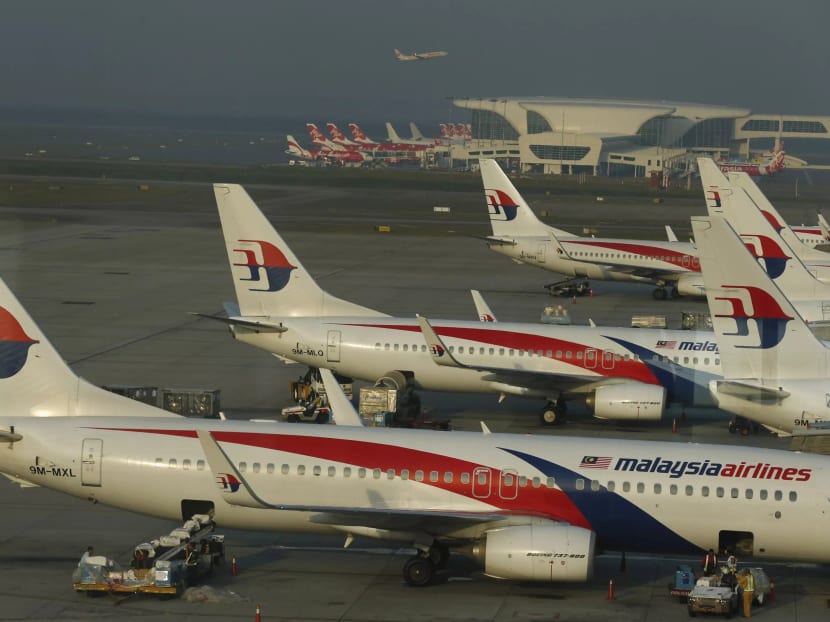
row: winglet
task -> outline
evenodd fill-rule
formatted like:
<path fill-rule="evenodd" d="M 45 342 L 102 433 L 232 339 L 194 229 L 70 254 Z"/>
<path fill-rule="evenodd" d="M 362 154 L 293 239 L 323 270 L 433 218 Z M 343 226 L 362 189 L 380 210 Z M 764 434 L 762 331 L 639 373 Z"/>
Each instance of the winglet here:
<path fill-rule="evenodd" d="M 667 238 L 669 242 L 679 242 L 678 238 L 670 225 L 665 225 L 666 235 L 667 233 Z"/>
<path fill-rule="evenodd" d="M 198 437 L 209 466 L 216 480 L 216 484 L 220 487 L 224 499 L 228 504 L 233 505 L 254 508 L 265 508 L 269 506 L 260 499 L 251 489 L 236 467 L 219 446 L 209 430 L 197 430 Z"/>
<path fill-rule="evenodd" d="M 480 421 L 481 429 L 482 427 L 482 432 L 483 434 L 488 435 L 492 433 L 491 431 L 484 421 Z"/>
<path fill-rule="evenodd" d="M 333 373 L 329 369 L 323 368 L 319 369 L 334 422 L 339 426 L 348 426 L 363 427 L 364 423 L 350 401 L 346 397 Z"/>
<path fill-rule="evenodd" d="M 450 367 L 465 367 L 455 359 L 426 319 L 421 316 L 416 316 L 422 332 L 434 362 L 439 365 Z"/>
<path fill-rule="evenodd" d="M 498 321 L 478 290 L 471 290 L 471 293 L 480 321 L 485 322 L 496 322 Z"/>

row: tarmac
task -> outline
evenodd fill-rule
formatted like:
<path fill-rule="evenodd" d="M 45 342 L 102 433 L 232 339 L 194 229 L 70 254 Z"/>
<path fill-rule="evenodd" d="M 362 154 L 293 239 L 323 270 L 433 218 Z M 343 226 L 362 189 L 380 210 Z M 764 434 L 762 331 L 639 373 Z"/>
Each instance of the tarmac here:
<path fill-rule="evenodd" d="M 628 555 L 623 568 L 619 554 L 601 555 L 590 583 L 538 585 L 487 579 L 463 557 L 453 555 L 444 580 L 426 589 L 407 588 L 400 575 L 408 552 L 361 539 L 345 550 L 342 539 L 225 530 L 229 559 L 236 556 L 239 572 L 216 571 L 193 601 L 146 596 L 89 598 L 72 592 L 71 574 L 87 545 L 126 565 L 133 546 L 172 529 L 170 522 L 94 505 L 42 489 L 23 489 L 3 480 L 0 493 L 0 620 L 84 620 L 114 616 L 122 620 L 250 620 L 261 603 L 262 620 L 481 620 L 667 620 L 687 616 L 686 607 L 669 597 L 667 586 L 678 562 L 697 564 L 700 560 Z M 290 402 L 288 383 L 306 371 L 232 340 L 223 326 L 188 314 L 192 311 L 215 313 L 234 296 L 211 187 L 198 187 L 183 201 L 154 203 L 151 192 L 130 201 L 104 205 L 59 201 L 47 207 L 0 207 L 0 274 L 73 369 L 92 383 L 221 389 L 222 411 L 233 418 L 273 418 Z M 499 319 L 537 322 L 545 306 L 562 304 L 575 323 L 625 326 L 635 314 L 665 315 L 671 327 L 679 327 L 680 311 L 706 311 L 703 300 L 653 301 L 650 286 L 594 282 L 594 295 L 572 299 L 552 298 L 541 286 L 561 277 L 513 262 L 488 250 L 478 236 L 487 234 L 485 207 L 480 195 L 290 187 L 250 189 L 252 194 L 320 285 L 330 293 L 391 314 L 463 319 L 477 316 L 468 290 L 479 289 Z M 787 441 L 762 433 L 740 438 L 726 432 L 727 415 L 714 410 L 672 408 L 662 421 L 652 424 L 618 424 L 596 420 L 574 408 L 566 425 L 543 429 L 538 422 L 542 402 L 484 395 L 423 393 L 423 406 L 435 415 L 450 417 L 456 429 L 478 429 L 482 420 L 494 431 L 746 444 L 786 448 Z M 557 224 L 581 234 L 580 226 L 590 222 L 601 236 L 617 230 L 643 231 L 642 237 L 661 238 L 663 221 L 678 227 L 703 205 L 647 206 L 607 199 L 592 215 L 589 206 L 557 206 Z M 776 586 L 776 599 L 753 614 L 779 621 L 826 620 L 830 591 L 827 567 L 798 564 L 764 565 Z M 449 214 L 432 212 L 435 205 L 451 207 Z M 382 223 L 392 228 L 388 234 L 375 230 Z M 615 599 L 607 599 L 612 579 Z"/>

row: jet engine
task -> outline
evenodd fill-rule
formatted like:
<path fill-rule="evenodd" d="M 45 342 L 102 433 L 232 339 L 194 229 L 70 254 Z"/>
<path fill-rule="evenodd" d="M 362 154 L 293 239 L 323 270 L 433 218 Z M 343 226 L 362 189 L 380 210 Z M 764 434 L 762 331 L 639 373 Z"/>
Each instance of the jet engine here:
<path fill-rule="evenodd" d="M 666 391 L 664 386 L 633 382 L 604 385 L 597 388 L 593 395 L 586 398 L 586 404 L 594 409 L 594 416 L 602 419 L 625 420 L 659 420 L 663 414 L 666 402 Z"/>
<path fill-rule="evenodd" d="M 680 296 L 705 296 L 705 291 L 702 276 L 700 272 L 690 272 L 681 275 L 676 284 L 677 292 Z"/>
<path fill-rule="evenodd" d="M 572 582 L 588 580 L 592 576 L 595 547 L 595 533 L 587 529 L 568 525 L 528 525 L 505 528 L 487 532 L 484 538 L 473 547 L 472 555 L 483 567 L 486 574 L 493 577 L 512 580 Z"/>

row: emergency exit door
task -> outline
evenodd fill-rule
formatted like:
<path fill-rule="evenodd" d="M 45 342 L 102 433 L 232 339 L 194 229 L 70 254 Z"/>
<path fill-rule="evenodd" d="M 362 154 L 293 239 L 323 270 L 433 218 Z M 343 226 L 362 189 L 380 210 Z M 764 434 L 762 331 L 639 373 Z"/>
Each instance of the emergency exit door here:
<path fill-rule="evenodd" d="M 329 330 L 327 338 L 327 351 L 326 353 L 328 362 L 340 362 L 341 331 L 337 330 Z"/>
<path fill-rule="evenodd" d="M 102 449 L 103 443 L 102 439 L 95 439 L 89 438 L 83 440 L 82 449 L 82 462 L 81 475 L 82 485 L 87 486 L 101 486 L 101 475 Z"/>

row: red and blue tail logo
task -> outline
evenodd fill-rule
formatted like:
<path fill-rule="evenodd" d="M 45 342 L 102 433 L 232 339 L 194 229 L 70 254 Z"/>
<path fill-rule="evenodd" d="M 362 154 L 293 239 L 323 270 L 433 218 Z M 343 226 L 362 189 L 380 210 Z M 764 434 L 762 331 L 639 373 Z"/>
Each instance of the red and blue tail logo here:
<path fill-rule="evenodd" d="M 767 349 L 777 346 L 782 340 L 785 334 L 787 323 L 795 318 L 785 314 L 781 307 L 769 293 L 757 287 L 749 286 L 723 285 L 725 289 L 743 290 L 748 296 L 748 301 L 742 296 L 729 297 L 725 296 L 716 297 L 716 300 L 723 300 L 731 305 L 731 313 L 721 314 L 716 313 L 714 317 L 724 317 L 734 319 L 736 324 L 736 332 L 723 334 L 733 336 L 750 338 L 749 321 L 753 320 L 757 329 L 758 343 L 749 345 L 735 345 L 739 348 Z M 746 302 L 749 302 L 749 310 L 747 310 Z"/>
<path fill-rule="evenodd" d="M 239 242 L 258 245 L 259 254 L 256 250 L 238 248 L 234 250 L 243 254 L 245 258 L 245 263 L 234 263 L 233 265 L 250 269 L 249 276 L 239 279 L 264 285 L 264 287 L 250 287 L 249 291 L 274 292 L 282 290 L 288 283 L 291 273 L 297 267 L 290 264 L 283 253 L 272 244 L 268 242 L 256 240 L 239 240 Z M 261 261 L 257 258 L 261 255 Z"/>
<path fill-rule="evenodd" d="M 10 378 L 20 372 L 27 360 L 29 348 L 40 341 L 29 338 L 15 317 L 5 308 L 0 307 L 0 379 Z"/>
<path fill-rule="evenodd" d="M 216 480 L 219 489 L 225 492 L 235 493 L 239 489 L 241 484 L 237 478 L 233 475 L 228 473 L 217 473 Z"/>
<path fill-rule="evenodd" d="M 760 247 L 760 253 L 754 243 L 748 243 L 746 246 L 756 259 L 763 259 L 766 272 L 773 280 L 778 278 L 784 271 L 791 256 L 787 255 L 779 244 L 768 236 L 745 234 L 740 234 L 743 239 L 753 239 L 757 240 Z"/>
<path fill-rule="evenodd" d="M 776 219 L 774 215 L 768 211 L 762 209 L 761 211 L 764 216 L 771 226 L 780 234 L 784 227 L 784 225 Z"/>
<path fill-rule="evenodd" d="M 516 218 L 518 210 L 518 205 L 508 194 L 500 190 L 494 189 L 485 189 L 485 199 L 487 203 L 490 217 L 491 220 L 510 222 Z"/>
<path fill-rule="evenodd" d="M 440 345 L 436 344 L 430 346 L 430 351 L 432 355 L 439 358 L 444 356 L 445 352 L 444 348 Z"/>
<path fill-rule="evenodd" d="M 709 189 L 705 191 L 705 196 L 707 203 L 708 207 L 718 209 L 722 208 L 722 202 L 719 190 L 715 190 Z"/>

